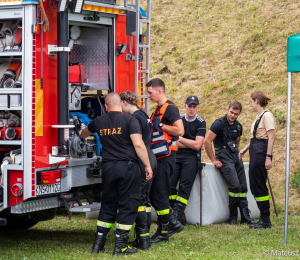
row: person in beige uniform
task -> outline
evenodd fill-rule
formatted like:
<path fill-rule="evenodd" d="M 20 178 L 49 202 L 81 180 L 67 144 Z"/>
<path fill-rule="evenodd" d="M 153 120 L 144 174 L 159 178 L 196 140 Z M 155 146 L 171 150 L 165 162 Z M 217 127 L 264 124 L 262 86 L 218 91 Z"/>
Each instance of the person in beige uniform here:
<path fill-rule="evenodd" d="M 272 154 L 275 137 L 275 120 L 272 114 L 266 107 L 268 103 L 271 99 L 266 96 L 263 92 L 259 91 L 251 94 L 251 106 L 254 111 L 258 113 L 251 127 L 251 142 L 244 148 L 240 151 L 239 158 L 242 158 L 249 148 L 250 155 L 249 178 L 251 191 L 257 203 L 257 205 L 260 211 L 260 220 L 250 225 L 249 228 L 271 228 L 269 195 L 266 183 L 268 175 L 268 170 L 272 169 Z"/>

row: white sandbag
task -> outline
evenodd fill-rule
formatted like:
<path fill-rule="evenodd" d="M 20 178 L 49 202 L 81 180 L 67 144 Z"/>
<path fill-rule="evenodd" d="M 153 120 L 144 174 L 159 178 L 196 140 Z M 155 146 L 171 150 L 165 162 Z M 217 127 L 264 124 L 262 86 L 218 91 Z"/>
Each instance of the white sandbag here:
<path fill-rule="evenodd" d="M 202 185 L 202 204 L 202 224 L 205 225 L 216 223 L 220 223 L 227 222 L 229 218 L 228 197 L 228 191 L 227 186 L 225 182 L 218 169 L 211 163 L 207 163 L 203 170 Z M 197 175 L 193 186 L 187 207 L 185 212 L 188 224 L 193 224 L 200 223 L 200 179 L 199 175 Z M 259 218 L 259 211 L 257 207 L 256 203 L 251 193 L 249 183 L 249 163 L 244 163 L 248 189 L 247 197 L 252 218 Z M 157 221 L 157 217 L 155 212 L 152 208 L 152 221 Z M 239 218 L 240 220 L 240 213 Z"/>

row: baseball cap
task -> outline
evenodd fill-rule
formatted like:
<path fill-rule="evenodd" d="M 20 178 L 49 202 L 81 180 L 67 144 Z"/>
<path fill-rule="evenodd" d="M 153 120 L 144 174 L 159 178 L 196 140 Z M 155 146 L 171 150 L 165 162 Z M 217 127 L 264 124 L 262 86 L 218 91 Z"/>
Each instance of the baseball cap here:
<path fill-rule="evenodd" d="M 188 105 L 193 104 L 199 105 L 199 101 L 197 97 L 195 96 L 189 96 L 186 101 L 187 106 Z"/>

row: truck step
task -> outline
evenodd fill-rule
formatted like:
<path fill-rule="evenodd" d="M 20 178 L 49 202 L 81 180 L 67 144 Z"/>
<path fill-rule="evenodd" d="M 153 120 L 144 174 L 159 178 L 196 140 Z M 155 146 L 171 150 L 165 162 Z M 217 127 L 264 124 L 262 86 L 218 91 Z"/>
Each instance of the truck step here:
<path fill-rule="evenodd" d="M 0 226 L 3 226 L 7 224 L 6 219 L 0 218 Z"/>
<path fill-rule="evenodd" d="M 69 212 L 72 213 L 77 213 L 88 212 L 100 210 L 101 204 L 102 203 L 92 203 L 94 204 L 89 204 L 76 207 L 72 208 L 69 209 Z"/>

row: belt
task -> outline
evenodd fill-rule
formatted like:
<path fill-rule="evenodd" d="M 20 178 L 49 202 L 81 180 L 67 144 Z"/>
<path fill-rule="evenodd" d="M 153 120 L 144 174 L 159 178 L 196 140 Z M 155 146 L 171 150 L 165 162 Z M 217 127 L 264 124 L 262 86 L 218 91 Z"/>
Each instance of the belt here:
<path fill-rule="evenodd" d="M 268 139 L 261 139 L 253 138 L 252 137 L 251 142 L 256 142 L 254 141 L 259 142 L 268 143 Z"/>

